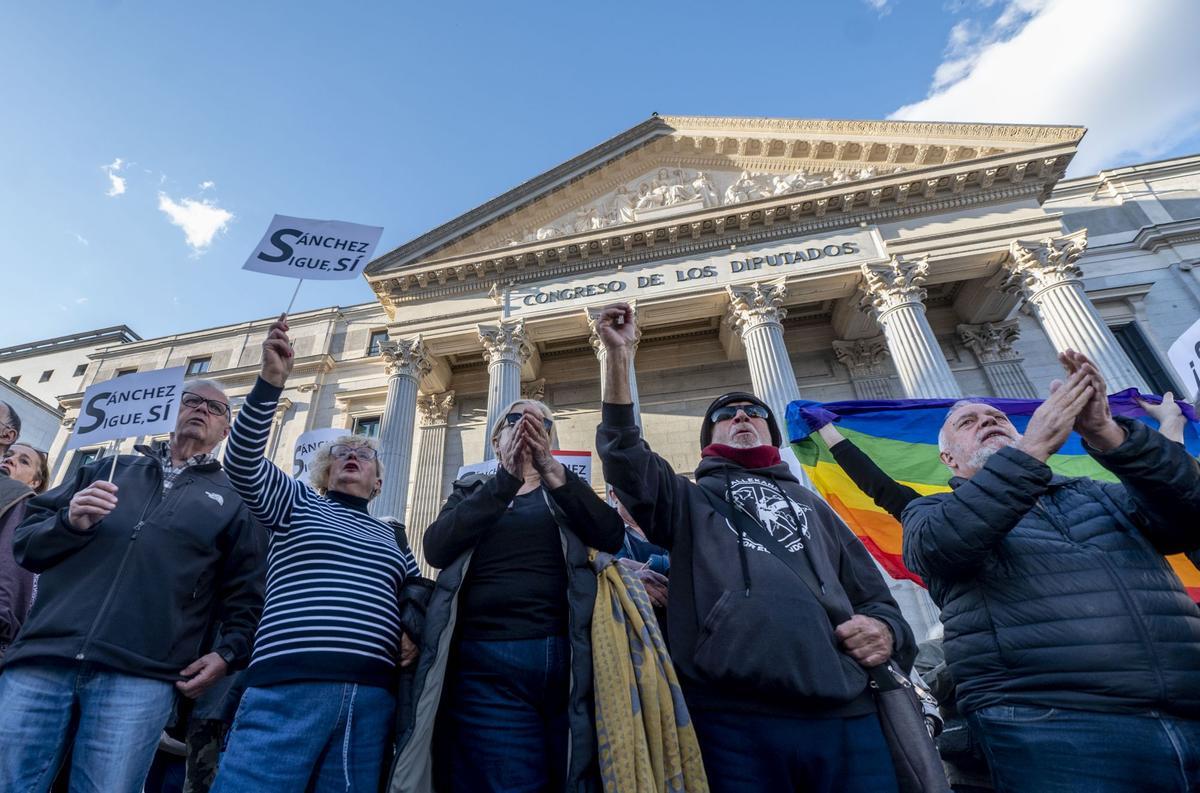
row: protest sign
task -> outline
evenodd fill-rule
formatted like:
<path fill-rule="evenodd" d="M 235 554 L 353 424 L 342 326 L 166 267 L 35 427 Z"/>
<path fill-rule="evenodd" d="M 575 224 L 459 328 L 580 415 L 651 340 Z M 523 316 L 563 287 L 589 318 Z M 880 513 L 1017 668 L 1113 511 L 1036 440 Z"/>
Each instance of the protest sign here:
<path fill-rule="evenodd" d="M 1168 350 L 1168 357 L 1185 391 L 1184 397 L 1194 402 L 1200 396 L 1200 320 L 1198 320 L 1177 339 Z"/>
<path fill-rule="evenodd" d="M 567 451 L 557 450 L 552 452 L 554 459 L 577 475 L 584 483 L 591 483 L 592 454 L 587 451 Z M 460 479 L 469 474 L 476 473 L 488 475 L 493 474 L 499 466 L 499 459 L 494 459 L 479 463 L 460 466 L 455 479 Z"/>
<path fill-rule="evenodd" d="M 334 428 L 323 428 L 308 431 L 302 434 L 296 441 L 294 452 L 293 477 L 305 484 L 310 484 L 310 465 L 322 447 L 332 444 L 337 438 L 352 434 L 349 430 Z"/>
<path fill-rule="evenodd" d="M 243 269 L 275 275 L 300 279 L 329 280 L 351 279 L 359 276 L 365 266 L 371 259 L 382 232 L 382 228 L 339 221 L 316 220 L 276 215 L 262 239 L 244 265 Z"/>
<path fill-rule="evenodd" d="M 91 386 L 85 391 L 77 420 L 67 444 L 68 449 L 134 436 L 159 434 L 173 431 L 183 388 L 184 367 L 173 368 L 128 374 Z"/>

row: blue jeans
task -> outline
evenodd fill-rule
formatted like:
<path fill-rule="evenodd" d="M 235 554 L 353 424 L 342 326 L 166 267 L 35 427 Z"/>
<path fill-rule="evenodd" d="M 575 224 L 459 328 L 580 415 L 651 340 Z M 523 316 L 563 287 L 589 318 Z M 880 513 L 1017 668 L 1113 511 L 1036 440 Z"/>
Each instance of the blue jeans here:
<path fill-rule="evenodd" d="M 1135 715 L 1065 710 L 1046 707 L 1004 705 L 981 708 L 967 716 L 987 755 L 997 791 L 1037 791 L 1041 793 L 1135 793 L 1142 791 L 1166 793 L 1200 790 L 1200 721 L 1183 720 L 1161 715 Z"/>
<path fill-rule="evenodd" d="M 384 688 L 346 683 L 312 681 L 246 688 L 235 718 L 226 751 L 222 757 L 211 793 L 263 793 L 267 791 L 374 793 L 379 787 L 384 756 L 393 725 L 396 696 Z"/>
<path fill-rule="evenodd" d="M 569 724 L 567 712 L 570 689 L 569 641 L 563 636 L 540 639 L 504 641 L 460 641 L 448 673 L 442 707 L 444 720 L 439 731 L 439 774 L 453 793 L 530 793 L 562 789 L 566 778 Z"/>
<path fill-rule="evenodd" d="M 692 710 L 692 714 L 711 793 L 897 793 L 895 769 L 876 714 L 845 718 L 814 718 L 700 710 Z"/>
<path fill-rule="evenodd" d="M 22 663 L 0 673 L 0 789 L 8 793 L 39 793 L 48 790 L 69 746 L 73 750 L 70 773 L 71 793 L 140 793 L 162 732 L 171 714 L 175 693 L 172 683 L 112 671 L 87 663 Z"/>

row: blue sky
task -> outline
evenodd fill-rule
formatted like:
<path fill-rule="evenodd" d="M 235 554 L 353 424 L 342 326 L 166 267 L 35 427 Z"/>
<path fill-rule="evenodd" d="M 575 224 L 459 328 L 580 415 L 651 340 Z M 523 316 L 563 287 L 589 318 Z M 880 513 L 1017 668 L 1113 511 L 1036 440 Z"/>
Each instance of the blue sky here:
<path fill-rule="evenodd" d="M 380 250 L 390 249 L 648 117 L 650 113 L 821 118 L 907 118 L 1088 124 L 1090 131 L 1071 174 L 1200 150 L 1200 3 L 1184 0 L 1132 3 L 1085 0 L 850 0 L 761 6 L 703 2 L 509 3 L 196 3 L 9 3 L 0 14 L 0 236 L 7 252 L 3 266 L 6 321 L 0 324 L 0 346 L 121 323 L 148 337 L 264 317 L 286 306 L 293 283 L 239 269 L 274 213 L 340 219 L 385 227 Z M 304 284 L 296 309 L 372 300 L 364 281 Z"/>

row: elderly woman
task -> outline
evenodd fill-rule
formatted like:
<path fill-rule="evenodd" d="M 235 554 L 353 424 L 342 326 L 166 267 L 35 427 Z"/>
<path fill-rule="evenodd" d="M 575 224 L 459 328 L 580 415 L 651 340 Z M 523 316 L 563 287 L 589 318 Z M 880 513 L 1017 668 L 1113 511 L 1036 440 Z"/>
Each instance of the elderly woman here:
<path fill-rule="evenodd" d="M 392 779 L 392 790 L 423 790 L 434 772 L 430 744 L 440 695 L 436 774 L 438 792 L 594 790 L 599 781 L 592 710 L 590 623 L 596 592 L 595 575 L 588 566 L 588 546 L 614 554 L 622 546 L 623 526 L 619 516 L 594 491 L 552 457 L 553 415 L 540 402 L 521 400 L 509 406 L 492 428 L 491 443 L 500 464 L 494 475 L 471 475 L 457 482 L 436 521 L 424 533 L 426 561 L 443 569 L 428 610 L 422 657 L 416 673 L 416 721 L 402 726 L 399 753 Z"/>
<path fill-rule="evenodd" d="M 17 565 L 13 556 L 13 532 L 25 516 L 28 499 L 45 491 L 49 482 L 49 473 L 46 453 L 22 443 L 13 443 L 0 460 L 0 473 L 9 479 L 0 488 L 0 658 L 14 639 L 28 612 L 33 594 L 34 574 Z"/>
<path fill-rule="evenodd" d="M 408 545 L 400 546 L 392 527 L 368 515 L 368 503 L 379 493 L 383 474 L 376 442 L 361 436 L 345 436 L 321 451 L 310 475 L 315 490 L 293 479 L 263 457 L 277 401 L 294 364 L 286 317 L 280 316 L 263 345 L 263 368 L 233 427 L 225 457 L 229 478 L 259 522 L 271 532 L 265 603 L 245 681 L 247 685 L 213 789 L 219 793 L 275 791 L 376 791 L 394 712 L 398 667 L 414 659 L 416 632 L 405 620 L 404 600 L 419 575 Z"/>

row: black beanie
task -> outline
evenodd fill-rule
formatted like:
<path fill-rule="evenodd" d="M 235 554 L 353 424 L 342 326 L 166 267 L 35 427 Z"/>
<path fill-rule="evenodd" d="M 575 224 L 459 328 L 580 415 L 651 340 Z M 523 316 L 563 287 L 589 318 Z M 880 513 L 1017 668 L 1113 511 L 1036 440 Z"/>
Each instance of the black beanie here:
<path fill-rule="evenodd" d="M 763 407 L 767 412 L 767 421 L 770 433 L 772 445 L 776 447 L 782 446 L 782 437 L 772 410 L 769 405 L 755 395 L 744 392 L 730 392 L 719 397 L 710 404 L 706 410 L 700 433 L 700 445 L 702 449 L 711 444 L 713 425 L 711 418 L 712 413 L 719 408 L 734 402 L 746 402 Z"/>

